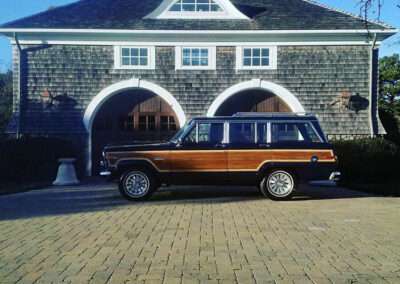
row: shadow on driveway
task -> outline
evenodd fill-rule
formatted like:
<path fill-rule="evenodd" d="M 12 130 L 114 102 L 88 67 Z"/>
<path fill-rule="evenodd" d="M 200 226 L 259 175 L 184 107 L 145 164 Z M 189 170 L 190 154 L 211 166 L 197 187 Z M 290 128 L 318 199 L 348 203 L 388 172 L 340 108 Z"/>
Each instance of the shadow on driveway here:
<path fill-rule="evenodd" d="M 109 211 L 128 206 L 132 207 L 154 205 L 159 203 L 172 204 L 196 203 L 211 204 L 250 201 L 264 199 L 264 197 L 256 187 L 187 186 L 173 186 L 169 188 L 164 187 L 158 190 L 149 201 L 136 203 L 127 201 L 120 195 L 116 184 L 101 182 L 97 180 L 93 180 L 76 187 L 53 187 L 46 189 L 30 191 L 23 193 L 0 196 L 0 220 L 8 220 L 29 218 L 45 216 L 63 215 L 101 211 Z M 333 199 L 354 198 L 377 197 L 377 196 L 337 187 L 318 187 L 303 185 L 301 190 L 291 202 L 296 202 L 308 200 Z M 266 202 L 273 202 L 273 201 L 265 199 Z"/>

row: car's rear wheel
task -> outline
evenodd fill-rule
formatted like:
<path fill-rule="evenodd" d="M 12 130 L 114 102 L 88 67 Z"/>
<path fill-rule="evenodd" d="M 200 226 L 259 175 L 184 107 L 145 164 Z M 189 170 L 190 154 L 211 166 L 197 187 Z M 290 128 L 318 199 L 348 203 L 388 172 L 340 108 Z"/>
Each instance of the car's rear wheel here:
<path fill-rule="evenodd" d="M 267 173 L 265 177 L 260 184 L 261 190 L 264 195 L 265 196 L 273 200 L 286 200 L 291 199 L 298 186 L 298 182 L 296 177 L 291 171 L 282 169 L 276 169 Z"/>
<path fill-rule="evenodd" d="M 121 176 L 119 183 L 119 190 L 122 196 L 131 201 L 135 201 L 144 200 L 148 199 L 156 189 L 157 185 L 156 179 L 152 173 L 144 169 L 131 169 L 124 172 Z"/>

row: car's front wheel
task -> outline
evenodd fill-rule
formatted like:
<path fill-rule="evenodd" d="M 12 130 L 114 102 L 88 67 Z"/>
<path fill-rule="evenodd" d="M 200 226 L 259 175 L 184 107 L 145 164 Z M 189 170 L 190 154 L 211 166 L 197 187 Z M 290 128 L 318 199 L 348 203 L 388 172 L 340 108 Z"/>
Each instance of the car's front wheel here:
<path fill-rule="evenodd" d="M 296 190 L 298 186 L 298 182 L 295 176 L 291 171 L 281 169 L 277 169 L 271 171 L 266 174 L 265 178 L 261 181 L 260 185 L 262 193 L 267 197 L 273 200 L 287 200 L 291 198 Z"/>
<path fill-rule="evenodd" d="M 134 201 L 145 200 L 149 198 L 152 194 L 156 188 L 156 180 L 153 174 L 146 170 L 142 169 L 131 169 L 124 172 L 121 176 L 119 183 L 119 190 L 122 196 L 129 200 Z"/>

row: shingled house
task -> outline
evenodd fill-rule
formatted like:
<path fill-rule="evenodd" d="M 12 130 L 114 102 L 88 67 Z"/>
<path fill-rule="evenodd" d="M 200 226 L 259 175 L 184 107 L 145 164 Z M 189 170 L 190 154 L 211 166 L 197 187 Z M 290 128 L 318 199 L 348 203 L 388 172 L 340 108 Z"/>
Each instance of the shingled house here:
<path fill-rule="evenodd" d="M 239 111 L 313 113 L 318 116 L 328 136 L 343 138 L 384 134 L 384 130 L 377 116 L 377 68 L 378 48 L 383 40 L 396 33 L 392 27 L 372 21 L 366 22 L 354 15 L 307 0 L 83 0 L 9 23 L 1 26 L 0 33 L 10 39 L 13 46 L 14 90 L 13 118 L 8 128 L 9 135 L 56 136 L 71 140 L 87 152 L 87 169 L 89 174 L 98 162 L 102 147 L 112 140 L 160 140 L 170 136 L 190 118 L 200 116 L 231 115 Z"/>

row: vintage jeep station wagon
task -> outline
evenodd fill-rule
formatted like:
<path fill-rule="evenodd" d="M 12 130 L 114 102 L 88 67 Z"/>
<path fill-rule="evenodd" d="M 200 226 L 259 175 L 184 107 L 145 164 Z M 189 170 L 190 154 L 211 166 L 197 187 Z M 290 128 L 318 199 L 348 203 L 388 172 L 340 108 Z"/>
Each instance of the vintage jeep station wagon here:
<path fill-rule="evenodd" d="M 196 118 L 190 121 L 168 142 L 156 144 L 143 144 L 127 143 L 111 144 L 106 146 L 103 153 L 104 158 L 102 176 L 109 176 L 111 180 L 119 179 L 119 188 L 122 195 L 129 200 L 142 200 L 150 197 L 153 192 L 163 184 L 195 185 L 199 184 L 220 185 L 257 185 L 264 195 L 274 200 L 289 199 L 298 187 L 299 182 L 318 180 L 337 180 L 341 174 L 336 171 L 337 161 L 333 148 L 327 141 L 316 117 L 312 115 L 239 113 L 231 117 Z"/>

